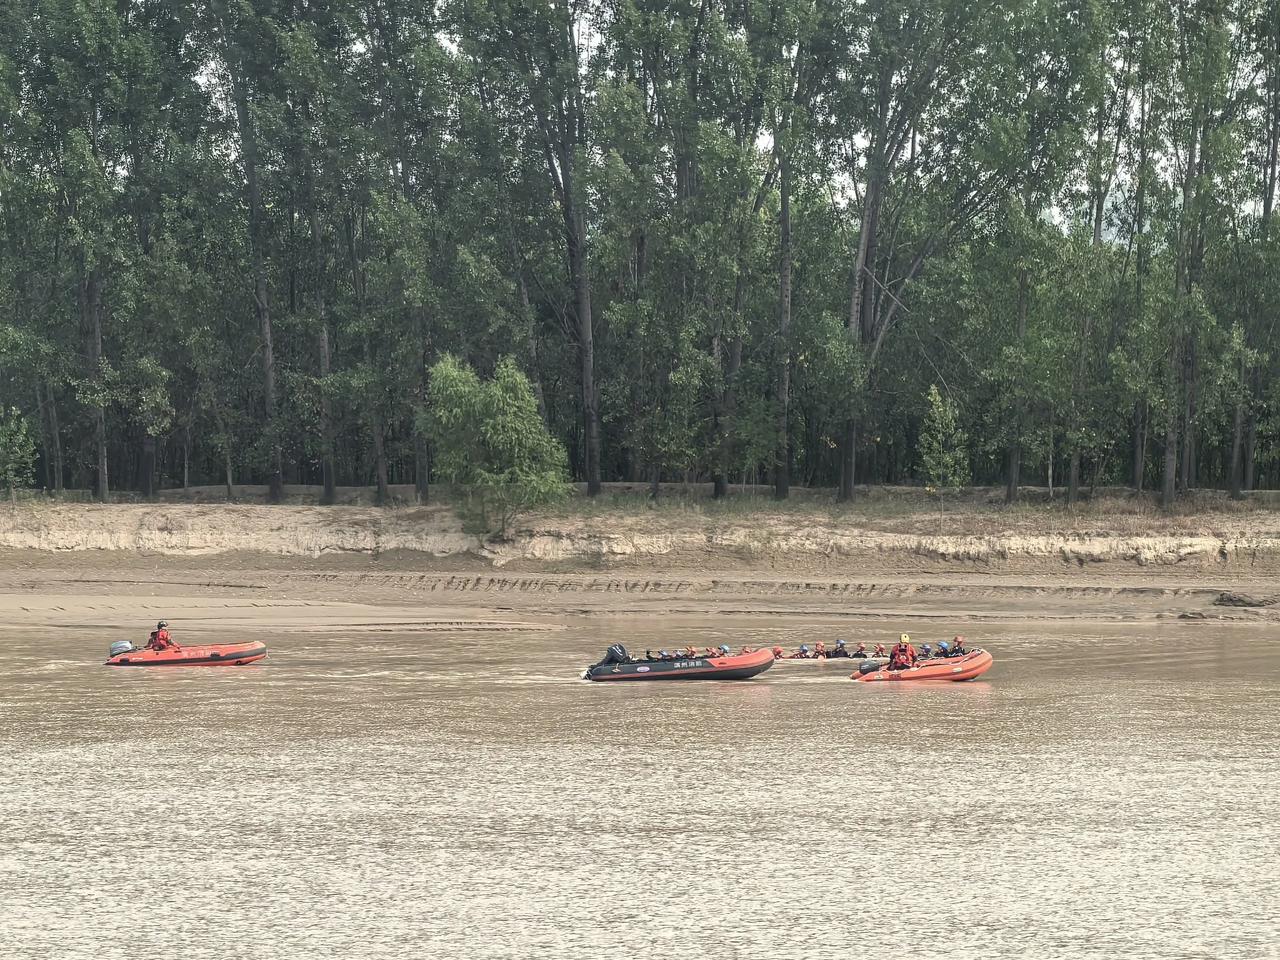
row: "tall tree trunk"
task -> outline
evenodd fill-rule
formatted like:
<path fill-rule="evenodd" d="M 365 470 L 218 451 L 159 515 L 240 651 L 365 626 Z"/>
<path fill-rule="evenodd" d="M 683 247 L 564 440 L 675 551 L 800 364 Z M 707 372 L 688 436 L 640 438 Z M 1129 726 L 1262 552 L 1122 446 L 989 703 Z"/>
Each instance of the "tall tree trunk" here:
<path fill-rule="evenodd" d="M 594 380 L 594 329 L 585 219 L 575 200 L 566 201 L 565 219 L 569 236 L 569 253 L 575 300 L 583 409 L 585 468 L 588 496 L 597 496 L 601 489 L 601 451 L 596 388 Z M 570 179 L 566 172 L 565 183 L 566 197 L 570 192 Z"/>
<path fill-rule="evenodd" d="M 542 380 L 542 372 L 536 335 L 534 327 L 534 317 L 524 270 L 517 265 L 516 285 L 524 335 L 529 377 L 541 419 L 547 424 L 547 409 Z"/>
<path fill-rule="evenodd" d="M 1193 114 L 1181 190 L 1181 206 L 1178 227 L 1175 266 L 1175 304 L 1178 310 L 1190 294 L 1192 259 L 1195 247 L 1193 236 L 1195 214 L 1194 201 L 1202 118 L 1201 105 L 1197 103 Z M 1185 335 L 1179 332 L 1173 338 L 1166 370 L 1166 390 L 1172 395 L 1166 405 L 1166 436 L 1161 505 L 1166 510 L 1172 508 L 1178 476 L 1177 444 L 1180 418 L 1190 427 L 1190 396 L 1183 396 L 1184 408 L 1180 412 L 1175 398 L 1179 386 L 1188 387 L 1186 372 L 1187 357 L 1183 353 L 1187 346 Z M 1183 484 L 1185 489 L 1189 464 L 1184 450 Z M 1191 439 L 1188 434 L 1183 439 L 1185 445 Z"/>
<path fill-rule="evenodd" d="M 255 309 L 259 323 L 262 349 L 261 357 L 265 411 L 264 429 L 269 445 L 269 502 L 278 503 L 283 499 L 283 476 L 282 451 L 278 431 L 272 316 L 270 306 L 265 260 L 261 191 L 259 180 L 257 137 L 249 109 L 245 77 L 238 76 L 233 79 L 236 112 L 241 142 L 241 154 L 245 172 L 247 197 L 249 212 L 248 227 Z"/>
<path fill-rule="evenodd" d="M 1169 404 L 1166 414 L 1164 462 L 1161 496 L 1161 507 L 1166 510 L 1171 509 L 1174 503 L 1177 465 L 1178 413 L 1173 404 Z"/>
<path fill-rule="evenodd" d="M 1079 491 L 1081 460 L 1081 454 L 1079 450 L 1073 450 L 1069 459 L 1067 495 L 1067 503 L 1070 508 L 1078 502 Z"/>
<path fill-rule="evenodd" d="M 98 388 L 102 389 L 103 331 L 102 326 L 101 277 L 96 267 L 86 267 L 79 287 L 79 302 L 82 325 L 86 338 L 91 380 Z M 109 498 L 109 489 L 107 446 L 107 434 L 105 422 L 105 402 L 100 397 L 93 405 L 94 443 L 96 466 L 94 492 L 96 499 L 105 503 Z"/>
<path fill-rule="evenodd" d="M 790 163 L 785 144 L 779 150 L 779 176 L 780 198 L 779 229 L 779 353 L 777 380 L 777 447 L 775 455 L 774 496 L 779 500 L 787 499 L 790 493 L 792 448 L 789 436 L 790 375 L 791 371 L 790 338 L 792 287 L 792 259 L 790 205 Z"/>
<path fill-rule="evenodd" d="M 1243 498 L 1243 443 L 1244 405 L 1242 400 L 1238 399 L 1234 406 L 1232 438 L 1229 474 L 1229 485 L 1230 497 L 1235 501 Z"/>
<path fill-rule="evenodd" d="M 37 380 L 37 395 L 46 428 L 45 478 L 47 492 L 60 493 L 63 488 L 63 459 L 55 390 L 52 381 L 47 382 Z"/>
<path fill-rule="evenodd" d="M 1022 421 L 1023 415 L 1021 409 L 1014 411 L 1014 435 L 1008 446 L 1006 454 L 1006 481 L 1005 504 L 1013 504 L 1017 499 L 1020 482 Z M 1017 343 L 1021 344 L 1025 339 L 1028 322 L 1029 302 L 1029 277 L 1026 267 L 1019 267 L 1016 330 Z"/>
<path fill-rule="evenodd" d="M 419 504 L 425 504 L 429 502 L 430 495 L 429 488 L 430 464 L 430 448 L 426 437 L 421 431 L 415 430 L 414 441 L 415 471 L 415 502 Z"/>
<path fill-rule="evenodd" d="M 1186 349 L 1186 358 L 1184 364 L 1184 404 L 1182 416 L 1182 444 L 1180 468 L 1180 483 L 1182 491 L 1189 491 L 1194 488 L 1196 481 L 1195 470 L 1196 432 L 1194 422 L 1196 407 L 1196 379 L 1194 353 L 1194 342 L 1188 342 Z"/>
<path fill-rule="evenodd" d="M 870 172 L 865 192 L 859 232 L 859 243 L 854 263 L 850 309 L 846 324 L 851 336 L 864 346 L 873 341 L 876 312 L 876 300 L 871 280 L 876 263 L 878 223 L 881 209 L 883 163 L 878 161 Z M 845 420 L 842 431 L 840 483 L 837 500 L 847 503 L 853 499 L 856 482 L 857 440 L 858 431 L 855 417 L 851 415 Z M 879 152 L 873 144 L 873 157 Z"/>
<path fill-rule="evenodd" d="M 1268 240 L 1273 213 L 1277 187 L 1280 176 L 1280 12 L 1276 12 L 1273 4 L 1271 32 L 1267 39 L 1266 70 L 1267 74 L 1266 147 L 1262 179 L 1262 208 L 1260 222 L 1260 233 L 1264 242 Z"/>
<path fill-rule="evenodd" d="M 718 408 L 716 412 L 716 436 L 715 463 L 713 469 L 713 499 L 722 499 L 728 495 L 729 468 L 733 435 L 732 430 L 737 407 L 736 380 L 742 361 L 743 341 L 741 335 L 735 332 L 730 339 L 724 364 L 724 382 L 718 398 Z M 733 317 L 740 318 L 745 298 L 745 277 L 740 269 L 736 285 Z M 719 353 L 719 337 L 714 352 Z"/>
<path fill-rule="evenodd" d="M 1256 466 L 1257 417 L 1255 412 L 1250 411 L 1245 436 L 1243 462 L 1243 487 L 1246 492 L 1255 490 Z"/>
<path fill-rule="evenodd" d="M 375 466 L 375 501 L 378 506 L 385 506 L 389 501 L 388 478 L 388 468 L 385 447 L 385 423 L 380 399 L 375 392 L 374 396 L 366 397 L 368 422 L 372 436 Z M 370 370 L 375 370 L 373 350 L 370 340 L 366 337 L 364 346 L 366 362 Z M 362 306 L 357 309 L 362 311 Z"/>
<path fill-rule="evenodd" d="M 317 339 L 320 379 L 326 382 L 322 385 L 320 402 L 321 434 L 322 489 L 321 504 L 330 506 L 336 501 L 335 448 L 331 402 L 329 398 L 327 381 L 331 373 L 331 359 L 328 326 L 324 310 L 323 299 L 318 306 L 320 327 Z"/>
<path fill-rule="evenodd" d="M 385 448 L 385 424 L 380 411 L 375 404 L 371 425 L 373 436 L 375 460 L 376 494 L 376 503 L 380 506 L 386 505 L 389 501 L 388 467 Z"/>
<path fill-rule="evenodd" d="M 1133 427 L 1133 443 L 1132 484 L 1136 493 L 1141 493 L 1144 489 L 1147 436 L 1147 412 L 1144 404 L 1135 404 Z"/>
<path fill-rule="evenodd" d="M 214 406 L 213 414 L 217 431 L 222 440 L 222 449 L 226 500 L 230 503 L 234 498 L 233 461 L 230 438 L 226 428 L 225 420 L 218 408 Z"/>
<path fill-rule="evenodd" d="M 851 502 L 854 498 L 856 482 L 857 452 L 857 423 L 855 418 L 849 417 L 843 423 L 840 439 L 840 458 L 839 485 L 837 500 L 841 502 Z"/>
<path fill-rule="evenodd" d="M 140 464 L 139 465 L 138 490 L 143 496 L 149 499 L 154 496 L 154 478 L 156 458 L 156 438 L 148 433 L 142 437 Z"/>
<path fill-rule="evenodd" d="M 333 422 L 328 380 L 331 374 L 331 356 L 327 310 L 328 305 L 327 290 L 329 267 L 319 209 L 319 200 L 316 194 L 315 174 L 308 160 L 309 208 L 308 212 L 312 251 L 312 290 L 318 327 L 316 341 L 319 377 L 322 382 L 320 393 L 320 420 L 322 493 L 320 501 L 322 505 L 331 505 L 336 501 L 335 448 Z"/>

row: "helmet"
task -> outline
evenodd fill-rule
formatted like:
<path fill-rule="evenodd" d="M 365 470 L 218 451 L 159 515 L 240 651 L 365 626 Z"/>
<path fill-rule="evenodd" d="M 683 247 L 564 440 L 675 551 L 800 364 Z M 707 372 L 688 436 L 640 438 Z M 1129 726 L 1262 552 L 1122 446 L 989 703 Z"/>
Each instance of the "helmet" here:
<path fill-rule="evenodd" d="M 908 634 L 902 633 L 900 636 L 900 643 L 910 643 L 910 638 Z"/>
<path fill-rule="evenodd" d="M 949 645 L 947 641 L 940 641 L 938 644 L 938 650 L 949 650 Z"/>
<path fill-rule="evenodd" d="M 168 624 L 166 620 L 160 620 L 157 624 L 157 629 L 163 629 L 167 628 Z"/>
<path fill-rule="evenodd" d="M 809 648 L 807 644 L 802 644 L 801 648 L 800 648 L 802 652 L 807 652 Z"/>
<path fill-rule="evenodd" d="M 846 644 L 845 640 L 839 639 L 836 643 L 836 647 L 844 647 Z"/>
<path fill-rule="evenodd" d="M 730 647 L 726 644 L 722 644 L 718 649 L 726 654 L 730 652 Z"/>
<path fill-rule="evenodd" d="M 663 649 L 665 650 L 660 650 L 659 655 L 662 657 L 666 657 L 669 655 L 667 650 Z"/>
<path fill-rule="evenodd" d="M 864 642 L 860 642 L 858 645 L 858 649 L 865 649 L 866 644 Z"/>

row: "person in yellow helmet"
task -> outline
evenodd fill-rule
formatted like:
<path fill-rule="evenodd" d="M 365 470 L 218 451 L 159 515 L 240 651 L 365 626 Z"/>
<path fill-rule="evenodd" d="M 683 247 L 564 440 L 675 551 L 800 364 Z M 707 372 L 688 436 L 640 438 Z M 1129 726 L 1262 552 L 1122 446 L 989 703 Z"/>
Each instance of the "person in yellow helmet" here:
<path fill-rule="evenodd" d="M 908 634 L 902 633 L 899 641 L 890 652 L 889 670 L 904 670 L 915 666 L 918 658 L 917 653 L 912 645 Z"/>

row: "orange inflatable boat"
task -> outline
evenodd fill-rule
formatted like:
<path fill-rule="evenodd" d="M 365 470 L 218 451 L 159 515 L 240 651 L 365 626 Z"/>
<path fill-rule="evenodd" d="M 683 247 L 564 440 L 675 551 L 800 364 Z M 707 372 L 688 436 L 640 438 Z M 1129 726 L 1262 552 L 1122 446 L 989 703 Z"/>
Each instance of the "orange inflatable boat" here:
<path fill-rule="evenodd" d="M 259 641 L 194 645 L 183 645 L 176 649 L 157 650 L 144 648 L 133 648 L 116 653 L 106 661 L 106 665 L 129 667 L 187 666 L 224 666 L 241 665 L 261 660 L 267 656 L 267 646 Z"/>
<path fill-rule="evenodd" d="M 917 666 L 903 670 L 889 670 L 887 665 L 879 665 L 873 662 L 865 662 L 860 670 L 852 674 L 852 679 L 859 681 L 959 681 L 972 680 L 988 671 L 994 662 L 993 656 L 988 651 L 977 649 L 959 657 L 939 658 L 918 661 Z"/>

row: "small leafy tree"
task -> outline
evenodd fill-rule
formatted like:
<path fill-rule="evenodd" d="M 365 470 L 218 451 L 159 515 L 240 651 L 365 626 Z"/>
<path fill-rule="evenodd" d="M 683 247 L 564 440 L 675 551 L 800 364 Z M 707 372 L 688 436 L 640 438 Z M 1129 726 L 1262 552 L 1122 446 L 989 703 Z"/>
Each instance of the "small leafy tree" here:
<path fill-rule="evenodd" d="M 966 434 L 958 427 L 955 406 L 949 398 L 943 398 L 935 385 L 931 385 L 927 396 L 928 406 L 920 437 L 920 453 L 928 486 L 938 492 L 941 507 L 945 488 L 958 489 L 969 482 L 969 463 Z"/>
<path fill-rule="evenodd" d="M 28 422 L 16 408 L 11 408 L 7 413 L 0 408 L 0 483 L 7 487 L 11 501 L 16 501 L 16 488 L 21 485 L 28 485 L 33 482 L 36 447 Z"/>
<path fill-rule="evenodd" d="M 567 495 L 567 458 L 563 446 L 549 434 L 539 413 L 531 384 L 510 357 L 499 360 L 492 380 L 481 380 L 470 366 L 448 355 L 431 367 L 427 406 L 421 415 L 421 426 L 436 446 L 435 467 L 442 478 L 465 487 L 469 505 L 486 531 L 495 531 L 505 537 L 516 516 L 529 508 Z"/>

